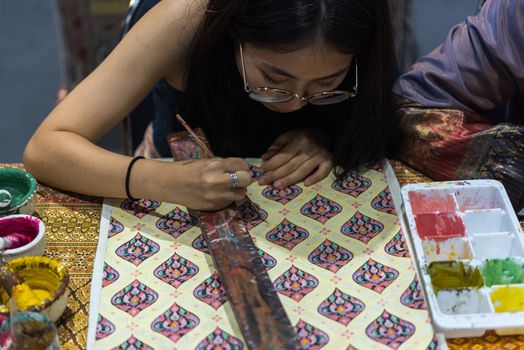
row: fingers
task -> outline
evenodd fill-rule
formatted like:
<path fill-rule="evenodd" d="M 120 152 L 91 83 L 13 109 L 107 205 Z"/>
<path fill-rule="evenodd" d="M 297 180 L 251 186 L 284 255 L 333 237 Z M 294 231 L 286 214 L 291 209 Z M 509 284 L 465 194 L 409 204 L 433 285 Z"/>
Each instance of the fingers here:
<path fill-rule="evenodd" d="M 294 171 L 285 173 L 285 175 L 279 178 L 278 177 L 274 183 L 274 187 L 280 188 L 295 184 L 301 181 L 313 172 L 318 166 L 319 160 L 314 158 L 308 160 L 302 164 Z"/>
<path fill-rule="evenodd" d="M 276 177 L 269 174 L 275 171 L 283 166 L 288 165 L 288 169 L 291 162 L 295 162 L 295 164 L 298 157 L 299 150 L 294 146 L 290 144 L 283 149 L 279 151 L 279 153 L 275 155 L 269 160 L 263 164 L 260 168 L 263 174 L 259 181 L 260 185 L 272 183 Z M 296 166 L 290 170 L 294 170 L 298 165 L 297 163 Z"/>
<path fill-rule="evenodd" d="M 293 133 L 289 132 L 278 137 L 261 157 L 262 161 L 266 161 L 270 159 L 279 152 L 279 150 L 283 148 L 292 139 Z"/>
<path fill-rule="evenodd" d="M 222 169 L 227 172 L 232 171 L 237 171 L 242 170 L 250 172 L 249 171 L 249 165 L 244 159 L 240 158 L 227 158 L 223 159 L 220 159 Z"/>
<path fill-rule="evenodd" d="M 318 182 L 327 177 L 333 167 L 333 163 L 329 160 L 321 163 L 315 172 L 304 180 L 304 184 L 305 186 L 309 186 L 313 185 Z"/>
<path fill-rule="evenodd" d="M 227 187 L 231 188 L 236 187 L 237 189 L 249 187 L 248 186 L 255 180 L 251 177 L 251 173 L 249 171 L 241 170 L 237 171 L 224 173 L 224 183 Z M 234 177 L 230 174 L 232 173 L 236 173 L 238 180 L 237 186 L 233 186 L 234 181 Z"/>
<path fill-rule="evenodd" d="M 261 185 L 274 183 L 275 186 L 276 187 L 281 187 L 280 184 L 275 183 L 278 180 L 283 178 L 288 175 L 292 173 L 297 169 L 305 162 L 307 158 L 303 156 L 297 156 L 284 163 L 280 166 L 268 173 L 263 175 L 259 180 L 259 184 Z"/>

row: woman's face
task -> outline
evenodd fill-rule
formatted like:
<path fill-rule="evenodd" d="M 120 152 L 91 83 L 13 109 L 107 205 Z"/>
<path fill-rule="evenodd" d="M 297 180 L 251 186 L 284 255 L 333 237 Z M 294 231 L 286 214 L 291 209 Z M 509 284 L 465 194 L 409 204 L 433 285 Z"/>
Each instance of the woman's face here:
<path fill-rule="evenodd" d="M 341 53 L 324 45 L 314 45 L 287 53 L 283 53 L 262 49 L 247 44 L 243 46 L 243 51 L 247 85 L 252 88 L 259 87 L 271 87 L 289 91 L 300 96 L 304 96 L 324 91 L 334 91 L 342 82 L 346 76 L 350 66 L 353 55 Z M 277 103 L 261 103 L 270 110 L 283 113 L 295 111 L 305 106 L 307 102 L 294 98 L 287 102 Z M 242 76 L 242 67 L 239 53 L 237 53 L 237 66 Z"/>

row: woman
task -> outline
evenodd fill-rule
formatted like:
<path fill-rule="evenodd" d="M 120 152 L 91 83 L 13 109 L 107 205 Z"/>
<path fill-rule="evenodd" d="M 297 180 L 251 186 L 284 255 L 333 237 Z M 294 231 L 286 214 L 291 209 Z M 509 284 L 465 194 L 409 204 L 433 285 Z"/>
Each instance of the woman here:
<path fill-rule="evenodd" d="M 156 148 L 161 156 L 169 156 L 166 135 L 176 129 L 173 114 L 180 111 L 189 124 L 203 128 L 216 155 L 223 157 L 263 157 L 261 184 L 283 187 L 303 180 L 308 186 L 327 176 L 333 165 L 349 169 L 385 156 L 393 53 L 388 4 L 383 0 L 262 0 L 164 0 L 149 11 L 132 29 L 106 60 L 52 111 L 30 141 L 24 154 L 25 166 L 39 179 L 54 186 L 77 192 L 110 197 L 140 197 L 179 203 L 195 209 L 217 209 L 244 196 L 251 179 L 246 162 L 240 158 L 225 158 L 167 163 L 151 160 L 141 160 L 133 164 L 130 158 L 101 149 L 94 144 L 105 133 L 123 119 L 155 85 L 157 107 L 153 131 Z"/>
<path fill-rule="evenodd" d="M 398 154 L 399 158 L 437 180 L 484 178 L 501 180 L 517 212 L 524 207 L 524 0 L 487 0 L 478 16 L 472 17 L 454 27 L 443 44 L 421 59 L 395 83 L 395 91 L 401 98 L 396 114 L 400 121 L 403 144 Z"/>

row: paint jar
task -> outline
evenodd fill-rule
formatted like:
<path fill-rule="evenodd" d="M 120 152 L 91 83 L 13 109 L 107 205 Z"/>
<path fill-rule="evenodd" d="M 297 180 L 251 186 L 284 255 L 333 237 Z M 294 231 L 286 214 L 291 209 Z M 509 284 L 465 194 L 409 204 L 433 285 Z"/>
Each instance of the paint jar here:
<path fill-rule="evenodd" d="M 33 214 L 35 206 L 35 196 L 37 188 L 37 181 L 31 174 L 21 169 L 13 168 L 0 168 L 0 216 L 16 214 Z"/>
<path fill-rule="evenodd" d="M 7 262 L 16 258 L 27 256 L 42 256 L 45 249 L 45 227 L 43 223 L 39 218 L 29 215 L 17 214 L 19 215 L 11 215 L 0 218 L 0 251 Z"/>
<path fill-rule="evenodd" d="M 42 302 L 41 306 L 35 307 L 31 307 L 24 311 L 39 312 L 48 316 L 50 320 L 56 322 L 64 312 L 67 305 L 68 293 L 69 275 L 64 265 L 54 260 L 44 257 L 26 257 L 14 259 L 7 264 L 18 274 Z M 0 306 L 0 314 L 7 314 L 9 309 L 6 303 L 6 292 L 0 285 L 0 299 L 4 304 Z"/>
<path fill-rule="evenodd" d="M 55 324 L 48 319 L 45 315 L 39 313 L 29 312 L 22 312 L 17 314 L 0 326 L 0 349 L 4 349 L 23 350 L 28 349 L 56 350 L 61 349 L 58 338 L 58 333 Z"/>

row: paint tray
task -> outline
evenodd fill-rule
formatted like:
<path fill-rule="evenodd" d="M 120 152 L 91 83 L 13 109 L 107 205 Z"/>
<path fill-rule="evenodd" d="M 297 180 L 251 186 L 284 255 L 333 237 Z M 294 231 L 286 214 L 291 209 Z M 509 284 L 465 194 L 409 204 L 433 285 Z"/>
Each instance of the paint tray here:
<path fill-rule="evenodd" d="M 470 180 L 464 181 L 426 183 L 406 185 L 401 191 L 405 221 L 413 249 L 421 282 L 435 327 L 448 338 L 482 336 L 487 330 L 494 330 L 499 334 L 524 334 L 524 241 L 522 229 L 502 183 L 494 180 Z"/>

